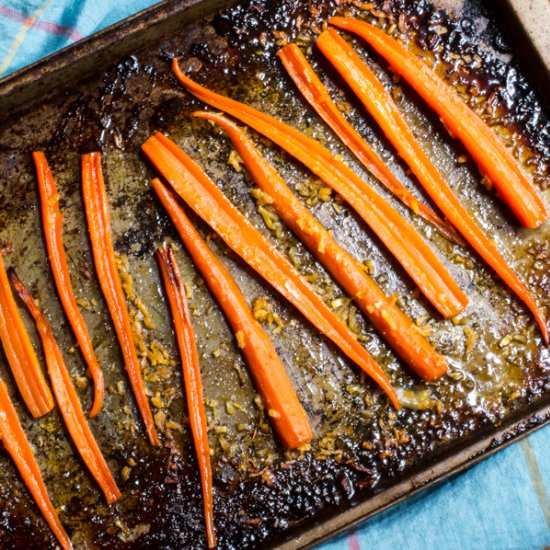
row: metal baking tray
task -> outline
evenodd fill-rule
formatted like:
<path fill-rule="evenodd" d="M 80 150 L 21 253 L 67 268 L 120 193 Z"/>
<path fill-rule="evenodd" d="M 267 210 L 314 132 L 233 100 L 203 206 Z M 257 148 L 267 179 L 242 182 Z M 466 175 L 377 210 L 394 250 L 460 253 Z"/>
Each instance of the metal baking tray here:
<path fill-rule="evenodd" d="M 429 242 L 470 297 L 471 305 L 455 322 L 443 320 L 419 297 L 407 276 L 395 265 L 370 231 L 336 198 L 319 201 L 319 183 L 305 169 L 256 135 L 260 147 L 340 242 L 373 270 L 373 277 L 387 293 L 397 293 L 402 308 L 418 322 L 430 326 L 432 342 L 449 358 L 450 374 L 434 384 L 424 384 L 402 366 L 322 269 L 286 229 L 273 220 L 277 239 L 258 214 L 247 175 L 228 163 L 231 150 L 223 135 L 189 114 L 202 105 L 185 92 L 169 74 L 169 59 L 176 54 L 200 82 L 269 112 L 313 135 L 339 154 L 385 196 L 305 104 L 278 63 L 275 53 L 287 35 L 299 41 L 353 122 L 409 187 L 418 189 L 369 118 L 312 46 L 311 38 L 330 14 L 345 10 L 399 24 L 415 33 L 417 44 L 458 67 L 452 77 L 471 102 L 480 108 L 522 159 L 539 185 L 548 188 L 549 124 L 533 86 L 540 81 L 534 71 L 531 84 L 518 65 L 493 8 L 481 0 L 380 1 L 371 15 L 351 3 L 188 0 L 162 3 L 0 81 L 0 239 L 12 242 L 14 251 L 6 260 L 31 287 L 49 316 L 86 408 L 90 405 L 91 388 L 55 293 L 44 249 L 31 151 L 45 150 L 56 178 L 65 211 L 64 234 L 75 289 L 105 372 L 108 391 L 104 413 L 90 422 L 125 494 L 120 504 L 107 508 L 71 447 L 57 413 L 33 422 L 10 387 L 56 507 L 77 548 L 200 548 L 204 544 L 199 484 L 185 414 L 175 343 L 152 252 L 166 238 L 174 243 L 183 274 L 189 286 L 208 405 L 211 444 L 214 449 L 216 517 L 220 548 L 299 548 L 311 546 L 460 471 L 548 422 L 550 415 L 550 358 L 529 315 L 472 253 L 445 241 L 417 218 L 411 220 Z M 408 401 L 408 406 L 396 415 L 379 391 L 215 238 L 209 240 L 251 301 L 264 296 L 281 326 L 267 326 L 309 415 L 317 437 L 309 450 L 286 453 L 280 449 L 254 400 L 255 391 L 226 324 L 149 188 L 152 169 L 139 152 L 139 146 L 156 128 L 169 134 L 205 168 L 236 204 L 292 260 L 355 331 Z M 536 231 L 521 230 L 503 205 L 481 185 L 480 175 L 456 142 L 409 88 L 390 78 L 384 62 L 368 54 L 435 163 L 548 311 L 550 290 L 549 224 Z M 149 448 L 129 393 L 117 345 L 94 274 L 84 220 L 79 177 L 79 153 L 102 150 L 116 247 L 120 256 L 147 383 L 165 445 L 161 450 Z M 54 548 L 54 542 L 5 453 L 0 458 L 0 546 L 13 548 Z M 9 381 L 5 358 L 0 355 L 0 373 Z M 209 230 L 194 217 L 203 235 Z M 29 329 L 38 350 L 38 341 L 29 321 Z M 389 197 L 406 218 L 410 215 Z"/>

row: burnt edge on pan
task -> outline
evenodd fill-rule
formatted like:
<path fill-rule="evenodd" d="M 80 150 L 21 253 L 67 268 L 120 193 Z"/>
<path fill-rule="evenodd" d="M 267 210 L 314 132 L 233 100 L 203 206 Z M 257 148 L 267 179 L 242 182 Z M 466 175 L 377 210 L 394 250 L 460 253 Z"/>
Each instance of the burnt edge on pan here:
<path fill-rule="evenodd" d="M 15 242 L 15 253 L 8 259 L 38 295 L 46 309 L 87 406 L 91 392 L 57 300 L 44 256 L 30 150 L 45 148 L 66 206 L 65 234 L 80 297 L 88 301 L 85 310 L 111 387 L 105 415 L 91 423 L 127 498 L 109 511 L 73 454 L 56 415 L 35 423 L 19 407 L 53 498 L 76 544 L 91 543 L 108 548 L 195 547 L 204 542 L 197 476 L 186 426 L 173 430 L 171 446 L 157 452 L 147 446 L 132 400 L 127 400 L 125 378 L 91 266 L 79 194 L 78 153 L 102 148 L 117 247 L 138 294 L 151 313 L 157 329 L 142 331 L 145 344 L 160 343 L 173 363 L 176 354 L 151 252 L 164 237 L 174 238 L 184 276 L 196 291 L 196 320 L 207 398 L 219 397 L 210 412 L 215 459 L 216 520 L 221 547 L 240 548 L 278 544 L 309 529 L 315 521 L 355 521 L 352 509 L 347 520 L 339 511 L 378 496 L 386 507 L 399 480 L 413 482 L 424 468 L 451 467 L 465 444 L 483 441 L 519 415 L 527 419 L 514 425 L 513 438 L 547 421 L 537 413 L 548 401 L 550 358 L 541 351 L 529 317 L 470 253 L 456 250 L 417 220 L 413 222 L 435 247 L 459 263 L 448 262 L 462 285 L 479 300 L 480 314 L 462 325 L 443 322 L 413 292 L 412 285 L 399 269 L 386 269 L 390 260 L 365 228 L 342 204 L 337 216 L 329 203 L 316 200 L 317 181 L 261 138 L 265 152 L 295 189 L 303 184 L 304 199 L 352 252 L 372 261 L 375 278 L 386 291 L 400 293 L 404 309 L 416 318 L 429 317 L 439 349 L 449 354 L 456 377 L 428 387 L 404 370 L 361 318 L 356 319 L 359 333 L 399 387 L 416 392 L 429 388 L 432 409 L 393 414 L 383 397 L 219 243 L 211 243 L 251 298 L 265 296 L 286 325 L 281 334 L 272 336 L 297 386 L 305 406 L 322 438 L 309 451 L 285 455 L 276 445 L 252 399 L 254 395 L 243 364 L 226 327 L 147 186 L 152 171 L 138 153 L 140 143 L 156 128 L 167 132 L 192 153 L 261 231 L 271 237 L 249 196 L 250 180 L 227 164 L 230 150 L 224 137 L 203 122 L 190 121 L 189 111 L 203 106 L 183 91 L 169 74 L 168 59 L 177 54 L 197 79 L 217 90 L 248 101 L 312 133 L 359 168 L 301 100 L 274 57 L 285 32 L 308 46 L 308 26 L 318 25 L 340 6 L 320 1 L 311 7 L 290 1 L 268 6 L 251 0 L 214 17 L 178 28 L 210 5 L 196 4 L 186 16 L 174 3 L 149 11 L 151 19 L 135 19 L 136 35 L 123 25 L 80 47 L 89 81 L 78 81 L 78 59 L 64 53 L 73 64 L 65 77 L 63 56 L 54 57 L 59 66 L 38 82 L 58 85 L 40 98 L 40 86 L 28 82 L 19 90 L 17 78 L 7 80 L 13 95 L 1 104 L 14 106 L 13 96 L 32 102 L 33 108 L 0 126 L 0 177 L 5 189 L 0 207 L 0 237 Z M 450 19 L 427 2 L 385 2 L 379 2 L 374 18 L 418 30 L 418 45 L 429 50 L 441 46 L 445 60 L 464 59 L 463 69 L 452 76 L 474 102 L 477 96 L 490 106 L 505 135 L 523 152 L 539 185 L 547 187 L 548 125 L 537 99 L 511 57 L 511 51 L 491 13 L 477 2 L 443 2 L 456 11 Z M 541 298 L 549 295 L 548 250 L 533 235 L 521 230 L 491 194 L 480 190 L 478 173 L 470 162 L 455 166 L 462 151 L 410 91 L 384 77 L 439 166 L 488 227 L 511 249 L 510 260 Z M 0 500 L 5 511 L 0 520 L 0 543 L 22 548 L 43 547 L 52 539 L 5 455 Z M 406 177 L 384 140 L 319 56 L 314 54 L 315 65 L 332 90 L 345 90 L 339 99 L 401 177 Z M 182 418 L 181 378 L 174 365 L 145 365 L 147 384 L 164 399 L 171 386 L 178 389 L 169 407 L 154 408 L 176 423 Z M 286 230 L 277 227 L 280 249 L 300 260 L 300 270 L 318 276 L 318 290 L 335 302 L 343 296 Z M 516 315 L 518 327 L 528 329 L 526 345 L 512 342 L 517 369 L 478 362 L 489 352 L 498 359 L 510 345 L 500 345 Z M 465 360 L 463 327 L 484 332 Z M 498 318 L 488 317 L 482 303 L 489 298 L 505 309 Z M 487 401 L 478 409 L 465 400 L 475 391 Z M 141 39 L 149 48 L 121 59 Z M 247 458 L 243 472 L 231 452 Z M 94 65 L 111 67 L 97 78 Z M 253 439 L 237 427 L 249 423 Z M 342 308 L 348 322 L 355 313 Z"/>

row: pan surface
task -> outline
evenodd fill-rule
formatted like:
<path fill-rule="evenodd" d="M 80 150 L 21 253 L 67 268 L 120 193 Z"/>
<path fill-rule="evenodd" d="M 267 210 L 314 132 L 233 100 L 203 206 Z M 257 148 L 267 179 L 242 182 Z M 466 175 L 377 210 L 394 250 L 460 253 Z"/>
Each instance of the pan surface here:
<path fill-rule="evenodd" d="M 54 503 L 77 548 L 201 548 L 204 543 L 199 483 L 186 416 L 178 356 L 153 251 L 164 240 L 173 243 L 189 291 L 205 386 L 215 475 L 216 521 L 220 548 L 302 547 L 319 541 L 453 473 L 549 420 L 550 357 L 529 314 L 473 253 L 450 243 L 394 201 L 358 164 L 304 102 L 276 58 L 278 47 L 291 39 L 299 43 L 347 115 L 409 188 L 419 190 L 375 125 L 314 48 L 314 37 L 330 14 L 352 13 L 415 37 L 409 45 L 441 69 L 522 160 L 539 187 L 548 189 L 549 124 L 535 92 L 514 60 L 494 13 L 479 0 L 438 2 L 446 11 L 427 2 L 383 1 L 368 9 L 362 3 L 248 0 L 221 9 L 221 2 L 169 2 L 0 82 L 0 239 L 12 243 L 15 251 L 5 259 L 31 287 L 51 321 L 85 407 L 90 408 L 91 385 L 59 303 L 45 253 L 31 150 L 45 150 L 54 173 L 65 212 L 64 235 L 74 287 L 106 377 L 107 392 L 104 413 L 89 422 L 124 491 L 124 499 L 108 508 L 72 448 L 57 412 L 34 422 L 10 386 Z M 417 227 L 467 294 L 471 305 L 453 321 L 441 320 L 371 232 L 339 198 L 327 195 L 318 179 L 265 140 L 249 132 L 271 162 L 344 247 L 360 260 L 387 294 L 397 294 L 401 308 L 430 333 L 429 338 L 450 363 L 449 375 L 426 385 L 400 363 L 329 276 L 273 214 L 259 209 L 250 193 L 254 186 L 235 158 L 224 135 L 190 113 L 204 106 L 184 91 L 170 74 L 169 61 L 175 55 L 194 78 L 215 90 L 251 104 L 303 130 L 335 151 Z M 270 311 L 266 325 L 311 420 L 317 439 L 301 451 L 284 452 L 275 440 L 244 363 L 225 320 L 191 262 L 149 186 L 154 172 L 138 150 L 154 129 L 169 134 L 200 164 L 244 214 L 295 263 L 388 373 L 405 406 L 396 413 L 381 392 L 193 217 L 254 307 Z M 524 231 L 488 188 L 462 148 L 406 85 L 392 78 L 385 64 L 357 40 L 353 42 L 387 85 L 431 158 L 545 309 L 550 307 L 550 226 Z M 80 191 L 79 154 L 101 149 L 115 241 L 147 386 L 165 447 L 155 450 L 148 445 L 127 382 L 118 347 L 93 268 Z M 0 455 L 0 547 L 53 548 L 55 544 L 6 454 Z M 0 355 L 1 378 L 11 381 L 4 355 Z M 36 349 L 41 348 L 29 322 Z"/>

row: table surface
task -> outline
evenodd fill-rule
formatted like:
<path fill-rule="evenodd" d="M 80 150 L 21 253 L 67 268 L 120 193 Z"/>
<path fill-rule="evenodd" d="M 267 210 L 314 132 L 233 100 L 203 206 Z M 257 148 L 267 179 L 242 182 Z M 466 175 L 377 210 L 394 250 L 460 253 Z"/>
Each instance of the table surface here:
<path fill-rule="evenodd" d="M 496 454 L 465 472 L 365 522 L 357 531 L 322 545 L 319 550 L 365 549 L 378 550 L 389 548 L 465 550 L 475 549 L 526 550 L 550 547 L 550 437 L 550 426 Z M 115 2 L 102 0 L 0 0 L 0 77 L 72 43 L 155 3 L 153 0 L 119 0 Z"/>

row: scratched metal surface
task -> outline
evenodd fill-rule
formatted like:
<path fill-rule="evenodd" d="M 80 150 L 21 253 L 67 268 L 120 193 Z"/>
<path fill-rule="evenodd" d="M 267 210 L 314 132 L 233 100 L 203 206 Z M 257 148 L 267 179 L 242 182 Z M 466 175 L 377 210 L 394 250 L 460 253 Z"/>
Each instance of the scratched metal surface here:
<path fill-rule="evenodd" d="M 216 518 L 220 548 L 251 548 L 277 544 L 317 521 L 390 490 L 393 484 L 499 429 L 516 416 L 529 417 L 548 400 L 550 358 L 528 313 L 473 254 L 449 243 L 399 205 L 369 177 L 301 99 L 274 56 L 286 34 L 300 42 L 349 117 L 408 186 L 418 189 L 369 118 L 312 46 L 311 40 L 329 14 L 349 11 L 410 33 L 413 48 L 432 51 L 439 68 L 453 67 L 448 76 L 512 146 L 542 189 L 548 189 L 549 125 L 536 96 L 517 65 L 492 13 L 478 1 L 382 2 L 371 12 L 324 1 L 271 3 L 256 1 L 236 3 L 232 8 L 163 33 L 163 23 L 150 30 L 147 47 L 121 59 L 111 52 L 110 66 L 81 81 L 59 75 L 46 100 L 28 91 L 31 108 L 3 118 L 0 127 L 0 239 L 13 243 L 14 251 L 6 260 L 34 290 L 52 323 L 86 408 L 90 405 L 91 387 L 55 293 L 44 250 L 36 186 L 29 152 L 45 149 L 56 178 L 65 211 L 64 234 L 74 285 L 106 376 L 108 392 L 103 415 L 90 422 L 125 494 L 120 503 L 108 509 L 71 447 L 57 413 L 32 422 L 11 388 L 53 499 L 77 548 L 202 547 L 203 531 L 197 476 L 185 414 L 177 352 L 152 251 L 165 239 L 173 243 L 190 292 L 206 393 L 215 476 Z M 320 185 L 306 170 L 256 135 L 260 147 L 333 234 L 356 257 L 371 264 L 374 278 L 388 294 L 397 293 L 401 308 L 431 330 L 430 339 L 448 358 L 451 373 L 435 383 L 425 384 L 401 364 L 308 252 L 275 220 L 268 230 L 249 191 L 254 187 L 246 174 L 229 164 L 231 149 L 223 134 L 189 115 L 202 105 L 183 91 L 169 74 L 168 59 L 177 54 L 197 80 L 273 114 L 312 135 L 339 154 L 401 211 L 431 244 L 470 299 L 470 306 L 454 322 L 441 320 L 364 225 L 339 199 L 319 200 Z M 397 414 L 378 390 L 215 238 L 210 241 L 251 302 L 265 296 L 283 327 L 267 326 L 307 411 L 317 438 L 308 451 L 283 453 L 254 400 L 256 394 L 229 329 L 152 194 L 148 181 L 153 173 L 138 148 L 154 129 L 166 132 L 194 157 L 247 216 L 292 260 L 363 341 L 410 403 Z M 549 224 L 536 231 L 522 229 L 482 183 L 475 166 L 408 87 L 392 80 L 383 62 L 369 55 L 433 161 L 546 309 L 550 304 Z M 135 290 L 129 301 L 142 351 L 142 365 L 165 447 L 156 451 L 148 446 L 129 391 L 115 337 L 95 278 L 85 226 L 78 170 L 80 152 L 102 150 L 116 247 Z M 0 455 L 0 545 L 19 548 L 55 546 L 6 455 Z M 1 377 L 10 381 L 4 356 L 0 356 Z M 514 436 L 531 427 L 527 421 Z"/>

